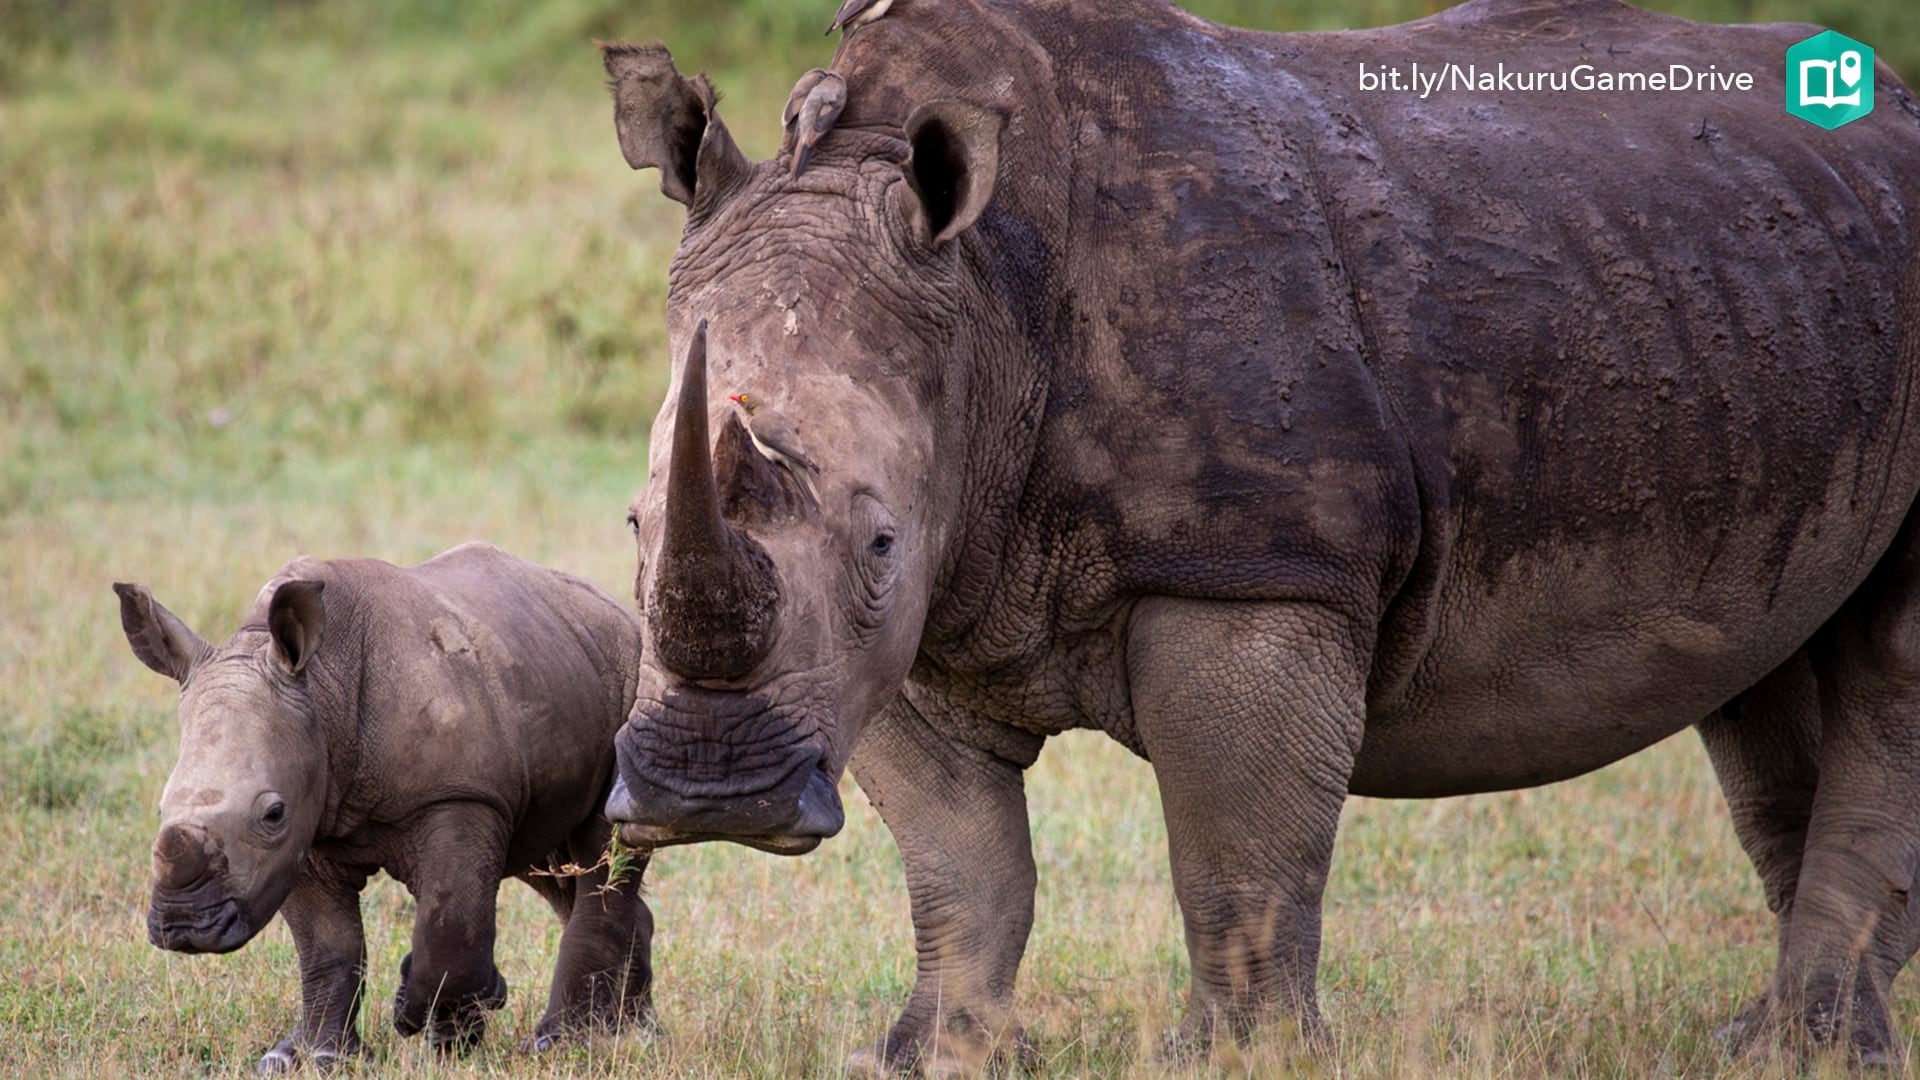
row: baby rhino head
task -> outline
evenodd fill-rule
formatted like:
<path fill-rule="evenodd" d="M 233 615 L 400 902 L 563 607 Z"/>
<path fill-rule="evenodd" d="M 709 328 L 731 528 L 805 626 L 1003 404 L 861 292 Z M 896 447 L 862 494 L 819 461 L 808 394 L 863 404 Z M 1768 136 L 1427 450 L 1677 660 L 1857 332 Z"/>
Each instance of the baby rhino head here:
<path fill-rule="evenodd" d="M 324 629 L 321 581 L 284 580 L 268 586 L 249 621 L 223 646 L 206 643 L 140 585 L 116 584 L 123 628 L 135 655 L 149 667 L 180 682 L 181 750 L 161 800 L 161 827 L 153 849 L 149 935 L 154 946 L 185 952 L 226 952 L 239 948 L 268 923 L 294 886 L 324 810 L 328 779 L 326 741 L 308 697 L 309 666 Z"/>

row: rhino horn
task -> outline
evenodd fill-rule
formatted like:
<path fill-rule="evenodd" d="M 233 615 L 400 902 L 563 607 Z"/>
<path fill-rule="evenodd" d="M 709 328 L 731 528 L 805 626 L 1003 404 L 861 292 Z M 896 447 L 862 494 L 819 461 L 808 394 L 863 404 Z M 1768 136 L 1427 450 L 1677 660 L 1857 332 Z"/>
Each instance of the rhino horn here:
<path fill-rule="evenodd" d="M 154 848 L 155 881 L 163 888 L 175 892 L 184 891 L 200 882 L 210 870 L 210 860 L 206 851 L 208 840 L 205 831 L 193 825 L 171 824 L 162 829 Z"/>
<path fill-rule="evenodd" d="M 751 537 L 729 525 L 723 516 L 709 444 L 706 364 L 707 323 L 700 321 L 680 373 L 669 469 L 662 545 L 648 608 L 660 662 L 685 678 L 734 679 L 746 675 L 768 651 L 779 592 L 770 558 Z"/>

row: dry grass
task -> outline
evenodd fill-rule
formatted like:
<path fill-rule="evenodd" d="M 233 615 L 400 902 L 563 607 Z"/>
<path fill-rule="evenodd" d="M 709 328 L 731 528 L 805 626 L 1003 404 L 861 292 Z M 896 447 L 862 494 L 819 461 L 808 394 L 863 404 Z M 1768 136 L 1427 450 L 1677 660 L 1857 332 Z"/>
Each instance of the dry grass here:
<path fill-rule="evenodd" d="M 751 153 L 770 152 L 772 115 L 792 74 L 821 51 L 784 0 L 741 3 L 736 24 L 779 30 L 772 62 L 715 27 L 668 25 L 668 6 L 565 0 L 526 15 L 509 5 L 130 3 L 0 6 L 0 972 L 0 1074 L 174 1075 L 242 1071 L 290 1025 L 297 998 L 292 947 L 280 924 L 230 958 L 187 958 L 152 950 L 143 935 L 145 857 L 173 747 L 171 688 L 126 653 L 108 583 L 137 578 L 209 636 L 230 631 L 257 586 L 294 553 L 369 554 L 404 562 L 480 537 L 626 593 L 632 558 L 622 523 L 664 379 L 659 313 L 679 216 L 615 151 L 589 37 L 666 35 L 692 66 L 731 67 L 729 117 Z M 1551 790 L 1426 803 L 1354 802 L 1328 894 L 1323 996 L 1340 1045 L 1315 1071 L 1354 1076 L 1775 1075 L 1782 1062 L 1723 1062 L 1709 1033 L 1765 981 L 1771 929 L 1700 750 L 1688 735 L 1610 770 Z M 375 983 L 363 1026 L 379 1073 L 767 1076 L 825 1073 L 887 1024 L 910 987 L 912 949 L 898 859 L 877 817 L 849 785 L 847 831 L 811 857 L 788 861 L 725 845 L 664 852 L 652 873 L 662 1036 L 599 1042 L 538 1063 L 512 1052 L 539 1014 L 558 930 L 528 890 L 503 890 L 500 963 L 515 992 L 480 1053 L 446 1068 L 391 1033 L 387 1006 L 412 907 L 403 890 L 383 879 L 366 896 Z M 1153 1073 L 1151 1049 L 1177 1019 L 1187 970 L 1150 771 L 1108 742 L 1078 736 L 1056 740 L 1029 782 L 1042 894 L 1019 1003 L 1051 1075 Z M 1224 1070 L 1270 1075 L 1287 1060 L 1282 1046 L 1216 1062 Z M 1903 993 L 1895 1015 L 1910 1025 L 1916 1001 Z M 1867 16 L 1904 27 L 1892 4 Z"/>

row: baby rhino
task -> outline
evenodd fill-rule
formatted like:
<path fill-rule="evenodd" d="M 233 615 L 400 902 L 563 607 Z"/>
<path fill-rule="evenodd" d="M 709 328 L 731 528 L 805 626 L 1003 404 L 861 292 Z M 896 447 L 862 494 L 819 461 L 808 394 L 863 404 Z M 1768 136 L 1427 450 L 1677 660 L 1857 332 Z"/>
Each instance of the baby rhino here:
<path fill-rule="evenodd" d="M 299 1026 L 258 1063 L 262 1072 L 290 1069 L 304 1056 L 322 1064 L 358 1051 L 356 1019 L 367 961 L 357 894 L 379 869 L 405 884 L 417 902 L 410 954 L 401 964 L 393 1023 L 404 1036 L 425 1030 L 436 1049 L 465 1049 L 484 1032 L 484 1011 L 502 1006 L 507 987 L 493 960 L 497 890 L 503 877 L 519 876 L 550 902 L 564 923 L 548 1008 L 533 1037 L 540 1050 L 566 1032 L 648 1018 L 652 916 L 639 894 L 642 860 L 608 890 L 606 867 L 576 878 L 541 875 L 557 864 L 595 865 L 607 846 L 610 827 L 600 812 L 613 775 L 613 735 L 630 713 L 642 640 L 635 615 L 584 581 L 473 543 L 407 569 L 372 560 L 295 559 L 263 588 L 247 621 L 223 646 L 206 643 L 139 585 L 117 584 L 123 628 L 138 659 L 180 682 L 181 752 L 161 801 L 162 824 L 154 849 L 148 934 L 157 947 L 192 953 L 235 951 L 283 911 L 299 953 L 303 1003 Z"/>

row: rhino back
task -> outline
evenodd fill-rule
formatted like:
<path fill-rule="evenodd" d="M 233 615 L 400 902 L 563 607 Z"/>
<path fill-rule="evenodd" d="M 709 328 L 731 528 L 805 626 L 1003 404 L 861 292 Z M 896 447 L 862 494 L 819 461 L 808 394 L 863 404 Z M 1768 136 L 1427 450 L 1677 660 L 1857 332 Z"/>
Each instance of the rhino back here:
<path fill-rule="evenodd" d="M 1044 618 L 1058 632 L 1123 617 L 1127 597 L 1151 594 L 1326 601 L 1380 626 L 1357 789 L 1420 794 L 1542 781 L 1588 769 L 1697 719 L 1796 649 L 1865 576 L 1900 526 L 1920 484 L 1920 454 L 1904 427 L 1912 372 L 1920 363 L 1920 271 L 1909 208 L 1920 200 L 1920 106 L 1883 66 L 1874 114 L 1834 133 L 1791 119 L 1781 110 L 1784 48 L 1814 27 L 1706 27 L 1600 0 L 1555 5 L 1479 1 L 1419 23 L 1363 33 L 1268 35 L 1213 26 L 1152 0 L 1042 7 L 982 0 L 927 13 L 1016 38 L 1043 82 L 1007 90 L 981 69 L 934 67 L 960 94 L 989 95 L 1048 115 L 1009 127 L 1011 166 L 981 231 L 992 251 L 1025 234 L 1045 249 L 1013 294 L 1045 297 L 1038 348 L 1049 374 L 1043 429 L 998 587 L 1004 599 L 989 640 L 1027 648 L 1045 636 L 999 629 Z M 1586 59 L 1602 70 L 1666 71 L 1673 62 L 1754 74 L 1749 93 L 1360 93 L 1358 64 L 1464 63 L 1565 71 Z M 889 77 L 879 23 L 852 60 Z M 902 19 L 898 38 L 940 38 Z M 1007 656 L 973 658 L 1005 671 Z"/>
<path fill-rule="evenodd" d="M 1790 119 L 1779 109 L 1781 54 L 1811 27 L 1707 27 L 1603 1 L 1558 5 L 1474 3 L 1421 23 L 1360 34 L 1275 35 L 1226 30 L 1175 17 L 1127 22 L 1063 100 L 1085 113 L 1074 125 L 1069 285 L 1077 312 L 1075 348 L 1052 383 L 1053 462 L 1107 492 L 1191 490 L 1193 515 L 1244 505 L 1273 524 L 1238 523 L 1251 544 L 1338 525 L 1340 516 L 1310 513 L 1343 463 L 1362 489 L 1410 457 L 1420 465 L 1421 498 L 1467 516 L 1475 570 L 1489 573 L 1552 538 L 1638 534 L 1650 508 L 1672 508 L 1691 531 L 1756 511 L 1794 520 L 1822 504 L 1842 475 L 1856 500 L 1903 484 L 1885 477 L 1906 383 L 1900 291 L 1918 269 L 1908 208 L 1920 194 L 1920 109 L 1883 67 L 1880 109 L 1839 134 Z M 1609 46 L 1639 71 L 1681 63 L 1757 73 L 1750 95 L 1453 93 L 1431 97 L 1357 91 L 1357 65 L 1502 61 L 1512 68 L 1565 70 Z"/>
<path fill-rule="evenodd" d="M 1453 94 L 1420 102 L 1406 95 L 1354 95 L 1330 111 L 1345 132 L 1320 139 L 1337 244 L 1354 288 L 1354 314 L 1420 461 L 1426 515 L 1421 559 L 1384 641 L 1357 788 L 1425 793 L 1559 778 L 1694 721 L 1782 661 L 1861 583 L 1903 524 L 1920 483 L 1920 454 L 1905 424 L 1920 351 L 1920 262 L 1909 208 L 1920 202 L 1920 107 L 1883 66 L 1876 113 L 1838 133 L 1784 115 L 1783 51 L 1814 26 L 1708 27 L 1608 3 L 1547 6 L 1475 3 L 1396 33 L 1354 35 L 1352 52 L 1317 50 L 1325 82 L 1350 87 L 1355 55 L 1417 58 L 1425 66 L 1474 56 L 1560 71 L 1587 59 L 1601 67 L 1666 72 L 1673 63 L 1754 73 L 1755 91 L 1743 94 Z M 1483 779 L 1482 755 L 1498 747 L 1510 774 Z M 1445 731 L 1440 768 L 1430 766 L 1436 731 Z M 1513 732 L 1536 736 L 1516 755 Z"/>

